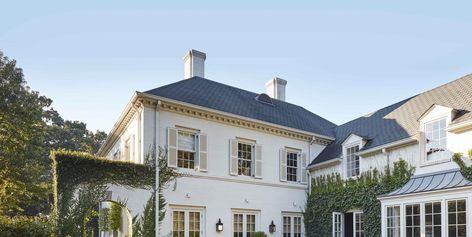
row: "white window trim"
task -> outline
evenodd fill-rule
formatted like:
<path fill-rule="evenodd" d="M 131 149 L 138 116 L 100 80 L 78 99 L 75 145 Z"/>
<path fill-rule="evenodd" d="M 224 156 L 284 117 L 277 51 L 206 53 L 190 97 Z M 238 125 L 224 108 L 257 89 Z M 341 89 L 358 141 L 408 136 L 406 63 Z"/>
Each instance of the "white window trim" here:
<path fill-rule="evenodd" d="M 443 236 L 442 233 L 444 233 L 445 225 L 447 228 L 447 222 L 444 222 L 444 218 L 446 218 L 447 213 L 444 213 L 444 208 L 445 204 L 444 204 L 443 200 L 437 199 L 439 200 L 431 200 L 425 201 L 421 203 L 421 219 L 421 229 L 422 233 L 426 233 L 426 210 L 425 205 L 428 203 L 440 203 L 441 205 L 441 213 L 440 211 L 441 219 L 441 236 Z M 432 207 L 434 211 L 434 206 L 432 206 Z M 447 202 L 446 200 L 446 204 L 447 206 Z"/>
<path fill-rule="evenodd" d="M 449 136 L 447 128 L 449 123 L 450 123 L 450 115 L 444 113 L 427 120 L 421 121 L 421 131 L 423 135 L 423 137 L 421 141 L 420 142 L 420 151 L 421 163 L 420 167 L 421 167 L 438 164 L 449 162 L 452 160 L 450 156 L 445 155 L 442 159 L 432 160 L 428 160 L 426 146 L 427 145 L 426 140 L 426 124 L 432 123 L 445 119 L 446 123 L 445 131 L 446 133 L 446 145 L 447 143 L 448 145 Z M 446 146 L 446 153 L 447 151 L 447 145 Z"/>
<path fill-rule="evenodd" d="M 363 217 L 362 223 L 365 223 L 365 220 L 363 211 L 355 211 L 357 212 L 353 212 L 353 236 L 356 237 L 357 231 L 358 231 L 356 227 L 356 215 L 361 214 Z M 365 230 L 362 230 L 362 234 L 363 232 L 365 236 Z"/>
<path fill-rule="evenodd" d="M 449 237 L 449 231 L 448 233 L 449 225 L 449 219 L 448 202 L 451 201 L 455 201 L 464 200 L 466 205 L 466 229 L 467 235 L 468 237 L 471 233 L 470 222 L 471 224 L 470 215 L 469 202 L 469 198 L 465 197 L 459 198 L 460 197 L 456 198 L 446 199 L 444 200 L 445 212 L 445 220 L 446 218 L 444 225 L 441 226 L 444 227 L 444 228 L 446 232 L 446 236 Z"/>
<path fill-rule="evenodd" d="M 256 142 L 254 141 L 238 138 L 237 137 L 238 145 L 237 149 L 238 155 L 238 176 L 246 177 L 250 177 L 254 178 L 255 176 L 255 148 Z M 245 175 L 239 174 L 239 159 L 240 161 L 239 152 L 239 144 L 251 145 L 251 172 L 249 176 L 247 175 Z"/>
<path fill-rule="evenodd" d="M 305 230 L 303 214 L 301 213 L 286 212 L 282 212 L 281 225 L 280 229 L 281 235 L 282 237 L 283 235 L 284 221 L 284 217 L 290 217 L 291 227 L 291 228 L 290 232 L 291 236 L 294 236 L 295 225 L 294 224 L 294 217 L 298 217 L 301 218 L 301 236 L 305 236 Z"/>
<path fill-rule="evenodd" d="M 359 152 L 362 148 L 362 141 L 357 141 L 359 142 L 353 142 L 348 144 L 344 144 L 343 147 L 343 176 L 345 180 L 352 179 L 358 179 L 360 175 L 362 172 L 362 157 L 359 155 L 358 154 L 359 160 L 359 175 L 353 176 L 348 177 L 347 162 L 347 149 L 357 146 L 359 147 Z"/>
<path fill-rule="evenodd" d="M 385 212 L 385 214 L 383 220 L 385 225 L 384 226 L 382 231 L 385 233 L 385 237 L 389 236 L 388 235 L 388 228 L 387 224 L 388 212 L 388 208 L 393 208 L 398 207 L 399 209 L 399 215 L 400 219 L 398 224 L 399 226 L 399 236 L 404 236 L 403 231 L 404 233 L 404 216 L 403 218 L 404 210 L 403 212 L 404 205 L 402 204 L 396 204 L 392 205 L 386 205 L 384 210 Z"/>
<path fill-rule="evenodd" d="M 420 214 L 419 212 L 420 218 L 420 233 L 424 233 L 424 207 L 423 202 L 408 202 L 410 203 L 405 203 L 403 204 L 401 214 L 403 218 L 403 226 L 402 228 L 403 236 L 406 236 L 406 227 L 407 229 L 406 222 L 406 210 L 407 206 L 414 205 L 419 205 L 420 209 Z"/>
<path fill-rule="evenodd" d="M 285 148 L 287 156 L 285 157 L 286 161 L 286 168 L 287 170 L 285 180 L 286 178 L 286 182 L 291 183 L 301 183 L 301 165 L 302 153 L 301 149 L 289 148 L 287 147 Z M 297 154 L 297 160 L 296 181 L 289 181 L 288 178 L 288 155 L 289 153 L 293 153 Z"/>
<path fill-rule="evenodd" d="M 244 209 L 231 209 L 231 224 L 230 222 L 231 228 L 231 236 L 235 235 L 234 234 L 234 214 L 242 214 L 243 216 L 243 237 L 247 237 L 245 236 L 247 229 L 247 215 L 255 215 L 255 231 L 261 231 L 260 226 L 260 210 Z"/>
<path fill-rule="evenodd" d="M 332 215 L 332 236 L 335 237 L 336 237 L 335 230 L 336 226 L 335 228 L 335 217 L 336 215 L 340 215 L 341 219 L 341 236 L 344 236 L 345 231 L 344 228 L 344 214 L 340 212 L 333 212 Z"/>
<path fill-rule="evenodd" d="M 188 237 L 189 226 L 188 215 L 189 212 L 200 212 L 200 232 L 201 236 L 205 236 L 206 230 L 205 231 L 206 221 L 206 217 L 205 208 L 201 207 L 191 206 L 181 206 L 169 205 L 170 209 L 170 216 L 171 214 L 170 221 L 170 229 L 172 234 L 173 228 L 173 216 L 172 216 L 174 211 L 180 211 L 185 212 L 184 219 L 185 217 L 185 222 L 184 226 L 185 232 L 185 237 Z"/>

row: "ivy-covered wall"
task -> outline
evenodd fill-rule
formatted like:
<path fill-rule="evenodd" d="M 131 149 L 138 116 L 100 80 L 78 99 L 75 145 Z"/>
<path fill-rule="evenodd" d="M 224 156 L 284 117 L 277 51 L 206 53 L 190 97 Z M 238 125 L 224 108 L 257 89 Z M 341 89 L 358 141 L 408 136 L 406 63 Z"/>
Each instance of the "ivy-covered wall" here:
<path fill-rule="evenodd" d="M 156 155 L 152 153 L 146 155 L 145 164 L 139 164 L 121 161 L 113 161 L 102 157 L 98 157 L 87 153 L 60 150 L 51 152 L 53 180 L 53 191 L 54 197 L 53 216 L 55 232 L 58 236 L 77 235 L 67 223 L 71 214 L 70 209 L 71 203 L 77 195 L 77 190 L 88 191 L 95 194 L 95 189 L 100 189 L 109 185 L 116 185 L 130 188 L 151 190 L 155 189 L 155 184 L 156 164 L 155 159 Z M 181 176 L 176 170 L 167 166 L 167 162 L 166 156 L 162 149 L 159 149 L 158 159 L 159 171 L 159 203 L 160 201 L 159 212 L 160 216 L 164 216 L 165 208 L 165 202 L 164 198 L 161 194 L 162 189 L 171 181 Z M 98 198 L 93 198 L 94 202 L 87 202 L 88 206 L 78 209 L 82 213 L 77 213 L 81 217 L 86 214 L 88 210 L 98 205 L 101 200 Z M 83 206 L 84 202 L 81 201 L 76 204 Z"/>
<path fill-rule="evenodd" d="M 405 161 L 401 160 L 394 164 L 393 170 L 386 169 L 382 174 L 376 170 L 372 170 L 361 174 L 358 179 L 345 181 L 341 179 L 339 174 L 328 175 L 319 177 L 313 180 L 311 192 L 308 197 L 307 205 L 304 217 L 307 237 L 327 237 L 332 236 L 332 212 L 347 212 L 351 210 L 362 210 L 364 214 L 364 231 L 366 237 L 376 237 L 381 236 L 381 204 L 377 197 L 382 194 L 390 192 L 402 186 L 409 180 L 413 173 L 413 168 L 409 167 Z"/>

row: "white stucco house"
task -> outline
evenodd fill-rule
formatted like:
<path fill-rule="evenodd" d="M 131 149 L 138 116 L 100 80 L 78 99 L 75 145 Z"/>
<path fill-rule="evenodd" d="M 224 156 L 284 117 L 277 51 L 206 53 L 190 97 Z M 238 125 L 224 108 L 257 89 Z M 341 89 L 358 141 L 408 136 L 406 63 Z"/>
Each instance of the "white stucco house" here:
<path fill-rule="evenodd" d="M 472 213 L 469 205 L 472 201 L 472 183 L 464 178 L 451 158 L 453 152 L 467 152 L 472 146 L 472 81 L 472 76 L 467 76 L 399 102 L 339 126 L 299 106 L 285 101 L 286 80 L 275 78 L 266 83 L 266 93 L 258 94 L 205 79 L 205 54 L 192 49 L 184 58 L 184 80 L 134 94 L 98 154 L 113 159 L 142 163 L 146 154 L 159 146 L 167 150 L 169 165 L 190 176 L 182 178 L 165 190 L 164 195 L 168 203 L 166 216 L 161 225 L 161 236 L 193 237 L 197 236 L 248 237 L 255 231 L 264 231 L 270 236 L 296 237 L 305 236 L 303 213 L 312 177 L 339 172 L 345 179 L 356 178 L 361 172 L 375 168 L 380 170 L 402 158 L 417 169 L 415 175 L 403 188 L 379 197 L 382 203 L 382 236 L 394 237 L 427 236 L 463 237 L 472 232 Z M 351 213 L 333 213 L 333 236 L 363 236 L 363 230 L 352 224 L 362 222 L 362 210 Z M 131 214 L 140 213 L 150 193 L 139 193 L 121 188 L 113 188 L 112 199 L 127 199 Z M 222 230 L 218 230 L 217 223 L 223 224 Z"/>

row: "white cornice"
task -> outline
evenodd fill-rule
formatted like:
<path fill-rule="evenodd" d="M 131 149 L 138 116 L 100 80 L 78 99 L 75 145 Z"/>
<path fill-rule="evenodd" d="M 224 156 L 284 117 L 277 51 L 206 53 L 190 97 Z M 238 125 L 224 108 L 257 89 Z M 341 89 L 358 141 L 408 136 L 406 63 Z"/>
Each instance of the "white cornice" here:
<path fill-rule="evenodd" d="M 315 142 L 319 144 L 326 145 L 333 141 L 333 137 L 326 136 L 301 130 L 279 125 L 266 122 L 212 109 L 183 102 L 149 94 L 141 92 L 135 92 L 117 122 L 112 129 L 104 143 L 97 153 L 97 155 L 102 156 L 106 155 L 106 154 L 122 133 L 127 124 L 139 107 L 144 106 L 154 106 L 159 105 L 161 109 L 190 116 L 214 121 L 251 129 L 259 131 L 287 137 L 300 140 L 312 141 L 313 137 L 315 137 Z"/>
<path fill-rule="evenodd" d="M 450 125 L 447 127 L 447 131 L 455 133 L 461 133 L 470 130 L 472 130 L 472 120 L 468 120 L 457 124 Z"/>
<path fill-rule="evenodd" d="M 333 137 L 323 135 L 302 130 L 271 123 L 265 121 L 249 118 L 242 116 L 229 113 L 200 106 L 196 105 L 175 100 L 170 99 L 163 97 L 153 95 L 141 92 L 137 92 L 138 96 L 142 98 L 147 98 L 164 102 L 169 102 L 174 104 L 181 105 L 192 108 L 195 108 L 199 110 L 206 111 L 211 112 L 209 113 L 219 114 L 233 118 L 250 122 L 258 123 L 276 128 L 282 129 L 298 133 L 307 135 L 311 137 L 316 137 L 321 139 L 325 139 L 331 141 L 336 139 Z"/>

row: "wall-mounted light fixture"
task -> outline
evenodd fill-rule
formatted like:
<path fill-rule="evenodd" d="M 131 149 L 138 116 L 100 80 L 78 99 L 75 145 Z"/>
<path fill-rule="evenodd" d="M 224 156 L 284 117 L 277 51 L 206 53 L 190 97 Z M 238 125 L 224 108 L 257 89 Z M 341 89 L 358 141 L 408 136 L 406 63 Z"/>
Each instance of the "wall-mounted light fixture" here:
<path fill-rule="evenodd" d="M 219 232 L 223 231 L 223 222 L 222 224 L 221 220 L 220 218 L 216 224 L 216 231 Z"/>
<path fill-rule="evenodd" d="M 276 232 L 276 226 L 273 221 L 273 219 L 271 223 L 269 226 L 269 232 L 272 233 Z"/>

